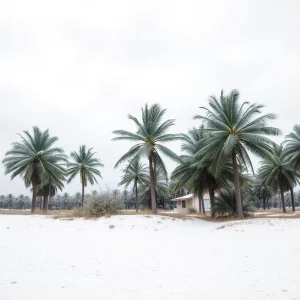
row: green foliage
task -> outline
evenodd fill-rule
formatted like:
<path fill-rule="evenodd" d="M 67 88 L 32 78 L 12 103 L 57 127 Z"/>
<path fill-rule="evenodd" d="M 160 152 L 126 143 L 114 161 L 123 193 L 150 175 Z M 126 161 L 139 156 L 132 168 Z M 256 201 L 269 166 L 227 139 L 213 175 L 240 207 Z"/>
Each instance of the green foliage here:
<path fill-rule="evenodd" d="M 293 132 L 286 137 L 285 144 L 285 153 L 286 159 L 295 169 L 299 169 L 300 165 L 300 125 L 295 125 L 294 128 L 294 132 Z"/>
<path fill-rule="evenodd" d="M 284 192 L 290 190 L 290 188 L 295 186 L 298 182 L 299 175 L 299 171 L 295 171 L 293 167 L 291 166 L 284 150 L 283 145 L 278 145 L 274 144 L 274 145 L 270 152 L 270 155 L 266 157 L 262 163 L 261 167 L 258 172 L 258 176 L 260 183 L 270 188 L 273 192 L 277 192 L 282 189 Z"/>
<path fill-rule="evenodd" d="M 92 152 L 92 148 L 87 150 L 85 145 L 81 145 L 78 152 L 73 151 L 70 156 L 73 161 L 68 163 L 68 167 L 67 174 L 69 176 L 68 183 L 71 182 L 79 173 L 81 182 L 86 187 L 88 182 L 92 185 L 97 182 L 96 176 L 102 177 L 100 171 L 96 168 L 104 166 L 99 159 L 94 157 L 95 153 Z"/>
<path fill-rule="evenodd" d="M 163 117 L 167 109 L 161 109 L 159 105 L 155 104 L 149 107 L 147 103 L 142 110 L 142 118 L 141 122 L 135 117 L 129 114 L 128 118 L 134 122 L 137 128 L 135 133 L 123 130 L 117 130 L 112 133 L 116 135 L 113 141 L 124 140 L 135 142 L 135 145 L 119 159 L 115 166 L 116 168 L 122 163 L 128 160 L 130 165 L 134 160 L 144 156 L 148 158 L 151 154 L 155 161 L 157 167 L 159 165 L 167 176 L 167 172 L 161 156 L 163 154 L 176 161 L 178 160 L 178 156 L 172 151 L 161 144 L 161 143 L 173 141 L 181 138 L 182 135 L 166 133 L 174 124 L 174 119 L 163 121 Z"/>
<path fill-rule="evenodd" d="M 236 204 L 235 193 L 233 189 L 224 189 L 222 190 L 221 190 L 219 195 L 215 197 L 215 204 L 213 208 L 212 209 L 212 214 L 216 217 L 236 217 Z M 250 215 L 250 213 L 255 211 L 255 210 L 248 202 L 247 196 L 246 194 L 242 194 L 243 199 L 242 203 L 242 207 L 244 215 Z"/>
<path fill-rule="evenodd" d="M 33 186 L 32 212 L 35 209 L 36 193 L 38 185 L 41 189 L 47 186 L 51 186 L 61 188 L 63 187 L 65 178 L 65 170 L 64 165 L 67 161 L 67 158 L 62 149 L 53 146 L 58 139 L 57 137 L 51 137 L 48 130 L 42 131 L 37 127 L 33 127 L 33 134 L 31 134 L 27 131 L 24 131 L 24 135 L 19 135 L 21 138 L 21 142 L 14 142 L 11 150 L 6 153 L 3 162 L 6 174 L 11 174 L 11 179 L 13 179 L 17 176 L 21 176 L 24 181 L 26 187 Z"/>
<path fill-rule="evenodd" d="M 67 157 L 63 154 L 63 150 L 61 148 L 53 147 L 54 143 L 59 139 L 56 137 L 50 137 L 49 130 L 43 132 L 37 127 L 33 127 L 33 136 L 28 131 L 24 131 L 24 136 L 20 135 L 21 139 L 21 142 L 14 142 L 12 149 L 5 154 L 6 157 L 2 161 L 4 165 L 6 174 L 11 174 L 11 179 L 13 179 L 17 176 L 21 176 L 25 183 L 26 187 L 29 187 L 33 182 L 42 183 L 55 179 L 65 173 L 65 170 L 62 164 L 63 163 L 67 162 Z"/>
<path fill-rule="evenodd" d="M 138 160 L 136 160 L 130 164 L 130 163 L 122 170 L 123 174 L 123 175 L 119 184 L 119 186 L 124 185 L 125 189 L 131 184 L 134 184 L 136 181 L 140 186 L 149 182 L 149 172 L 148 168 L 137 159 Z"/>

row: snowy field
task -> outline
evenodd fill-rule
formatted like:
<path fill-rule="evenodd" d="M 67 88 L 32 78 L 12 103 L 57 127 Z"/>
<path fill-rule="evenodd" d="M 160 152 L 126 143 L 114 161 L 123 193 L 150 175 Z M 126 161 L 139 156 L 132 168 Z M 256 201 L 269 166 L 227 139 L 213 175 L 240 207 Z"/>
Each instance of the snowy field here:
<path fill-rule="evenodd" d="M 95 220 L 61 220 L 38 216 L 26 216 L 0 215 L 0 300 L 69 300 L 115 299 L 134 300 L 153 299 L 157 300 L 224 299 L 273 299 L 300 299 L 300 219 L 257 219 L 224 223 L 212 223 L 199 220 L 182 220 L 165 217 L 125 216 L 117 216 Z"/>

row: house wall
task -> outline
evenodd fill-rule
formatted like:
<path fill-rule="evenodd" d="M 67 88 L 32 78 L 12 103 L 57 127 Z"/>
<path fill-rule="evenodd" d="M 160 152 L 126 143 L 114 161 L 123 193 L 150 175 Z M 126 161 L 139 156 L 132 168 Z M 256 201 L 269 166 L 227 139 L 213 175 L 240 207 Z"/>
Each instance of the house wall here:
<path fill-rule="evenodd" d="M 199 202 L 198 197 L 195 197 L 192 199 L 185 200 L 186 204 L 186 208 L 183 208 L 182 205 L 182 201 L 180 201 L 176 202 L 176 206 L 177 206 L 175 210 L 178 213 L 189 213 L 189 210 L 190 208 L 195 209 L 198 213 L 199 211 Z M 208 196 L 204 195 L 204 203 L 205 209 L 206 211 L 210 211 L 210 201 Z"/>
<path fill-rule="evenodd" d="M 186 206 L 185 208 L 181 207 L 183 206 L 182 203 L 184 201 L 180 201 L 176 202 L 176 210 L 174 210 L 178 213 L 188 213 L 190 208 L 194 207 L 193 206 L 193 200 L 195 199 L 187 199 L 189 200 L 185 200 Z"/>

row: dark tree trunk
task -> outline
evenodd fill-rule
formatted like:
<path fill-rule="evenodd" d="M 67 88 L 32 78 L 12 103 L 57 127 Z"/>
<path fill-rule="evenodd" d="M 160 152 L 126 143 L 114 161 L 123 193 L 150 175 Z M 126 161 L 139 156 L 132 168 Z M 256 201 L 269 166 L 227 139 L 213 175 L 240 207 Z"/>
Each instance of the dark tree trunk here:
<path fill-rule="evenodd" d="M 235 190 L 236 204 L 236 212 L 237 218 L 244 218 L 242 207 L 242 205 L 240 189 L 239 175 L 238 171 L 237 158 L 235 151 L 233 151 L 232 154 L 233 171 L 234 181 Z"/>
<path fill-rule="evenodd" d="M 202 205 L 203 214 L 205 215 L 206 211 L 205 210 L 204 200 L 202 195 L 201 199 Z"/>
<path fill-rule="evenodd" d="M 45 191 L 44 194 L 43 198 L 44 196 L 43 207 L 43 211 L 47 212 L 48 210 L 48 201 L 49 195 L 48 191 Z"/>
<path fill-rule="evenodd" d="M 213 209 L 213 208 L 215 204 L 215 192 L 214 188 L 209 188 L 210 206 L 211 204 L 211 214 L 214 218 Z"/>
<path fill-rule="evenodd" d="M 198 196 L 199 204 L 199 213 L 203 213 L 203 207 L 202 206 L 203 196 L 201 195 Z"/>
<path fill-rule="evenodd" d="M 136 202 L 136 211 L 137 213 L 139 208 L 138 199 L 138 192 L 137 181 L 135 178 L 135 196 L 136 200 L 135 198 Z"/>
<path fill-rule="evenodd" d="M 263 209 L 266 210 L 266 200 L 267 199 L 263 198 Z"/>
<path fill-rule="evenodd" d="M 82 182 L 82 197 L 81 206 L 83 209 L 84 201 L 84 182 Z"/>
<path fill-rule="evenodd" d="M 296 212 L 295 211 L 295 204 L 294 197 L 293 188 L 290 188 L 291 199 L 292 205 L 292 211 Z"/>
<path fill-rule="evenodd" d="M 155 179 L 153 165 L 153 161 L 152 152 L 149 157 L 149 161 L 150 177 L 151 195 L 151 202 L 152 210 L 152 214 L 157 214 L 156 196 L 155 187 Z"/>
<path fill-rule="evenodd" d="M 31 213 L 34 213 L 36 209 L 36 205 L 37 191 L 37 185 L 38 184 L 34 183 L 32 185 L 32 202 Z"/>
<path fill-rule="evenodd" d="M 286 213 L 286 207 L 285 206 L 284 193 L 282 186 L 280 190 L 281 194 L 281 199 L 283 212 Z"/>
<path fill-rule="evenodd" d="M 268 197 L 266 200 L 266 208 L 270 209 L 270 205 Z"/>

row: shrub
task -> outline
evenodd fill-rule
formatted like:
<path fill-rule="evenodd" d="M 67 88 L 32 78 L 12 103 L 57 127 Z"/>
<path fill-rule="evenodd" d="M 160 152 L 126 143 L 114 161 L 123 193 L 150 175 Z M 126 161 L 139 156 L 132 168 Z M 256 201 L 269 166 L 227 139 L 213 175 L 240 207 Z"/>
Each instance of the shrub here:
<path fill-rule="evenodd" d="M 193 214 L 198 212 L 197 211 L 195 208 L 194 208 L 189 208 L 189 213 Z"/>
<path fill-rule="evenodd" d="M 75 209 L 72 214 L 76 217 L 98 217 L 103 216 L 107 214 L 113 214 L 122 209 L 123 207 L 123 201 L 121 197 L 109 191 L 107 191 L 90 197 L 87 202 L 87 203 L 83 209 Z"/>
<path fill-rule="evenodd" d="M 231 217 L 236 216 L 236 206 L 235 193 L 233 189 L 229 189 L 231 190 L 221 190 L 219 196 L 215 197 L 215 203 L 213 208 L 212 209 L 212 214 L 216 217 Z M 255 210 L 248 202 L 245 194 L 242 194 L 242 200 L 243 198 L 242 205 L 243 211 L 245 216 L 250 216 L 252 211 L 253 213 Z"/>

